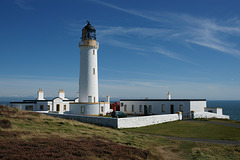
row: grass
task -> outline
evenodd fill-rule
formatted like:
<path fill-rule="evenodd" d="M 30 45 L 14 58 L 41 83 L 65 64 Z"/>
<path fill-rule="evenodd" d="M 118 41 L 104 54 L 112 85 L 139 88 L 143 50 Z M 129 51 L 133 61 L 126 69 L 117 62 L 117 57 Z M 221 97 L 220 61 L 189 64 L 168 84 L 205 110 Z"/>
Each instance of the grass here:
<path fill-rule="evenodd" d="M 79 122 L 74 120 L 70 120 L 55 118 L 41 114 L 14 110 L 4 111 L 7 108 L 0 108 L 0 120 L 6 120 L 10 121 L 10 128 L 0 128 L 0 159 L 55 159 L 59 158 L 72 159 L 181 159 L 240 159 L 240 146 L 225 145 L 207 144 L 170 140 L 160 136 L 149 135 L 148 132 L 152 133 L 156 132 L 161 135 L 162 130 L 166 135 L 173 134 L 172 132 L 180 130 L 181 132 L 175 134 L 178 135 L 185 134 L 186 137 L 194 135 L 191 131 L 193 131 L 197 128 L 192 125 L 175 122 L 152 126 L 133 129 L 113 129 Z M 187 127 L 192 128 L 187 131 L 182 130 Z M 198 125 L 203 131 L 204 126 Z M 218 126 L 213 124 L 211 127 Z M 129 157 L 123 157 L 127 155 Z M 30 155 L 33 157 L 28 157 Z"/>
<path fill-rule="evenodd" d="M 224 123 L 239 124 L 240 126 L 240 121 L 236 121 L 228 119 L 224 119 L 210 118 L 209 119 L 203 118 L 198 118 L 194 120 L 202 121 L 206 121 L 219 122 Z"/>
<path fill-rule="evenodd" d="M 236 128 L 227 126 L 197 122 L 185 121 L 174 121 L 176 122 L 172 122 L 161 124 L 144 127 L 139 128 L 123 129 L 130 132 L 139 133 L 168 136 L 181 137 L 186 137 L 204 139 L 208 139 L 227 140 L 231 140 L 240 141 L 240 128 Z"/>

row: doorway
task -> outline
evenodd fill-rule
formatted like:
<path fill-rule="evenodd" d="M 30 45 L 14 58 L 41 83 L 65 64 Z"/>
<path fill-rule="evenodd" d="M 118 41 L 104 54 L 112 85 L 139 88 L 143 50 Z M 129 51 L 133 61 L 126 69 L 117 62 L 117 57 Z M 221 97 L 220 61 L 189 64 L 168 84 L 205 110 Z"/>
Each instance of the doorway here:
<path fill-rule="evenodd" d="M 174 105 L 170 105 L 170 110 L 171 114 L 174 114 Z"/>
<path fill-rule="evenodd" d="M 147 110 L 148 112 L 147 105 L 144 105 L 144 115 L 147 115 L 148 114 Z"/>
<path fill-rule="evenodd" d="M 60 104 L 57 104 L 56 107 L 56 111 L 60 111 Z"/>

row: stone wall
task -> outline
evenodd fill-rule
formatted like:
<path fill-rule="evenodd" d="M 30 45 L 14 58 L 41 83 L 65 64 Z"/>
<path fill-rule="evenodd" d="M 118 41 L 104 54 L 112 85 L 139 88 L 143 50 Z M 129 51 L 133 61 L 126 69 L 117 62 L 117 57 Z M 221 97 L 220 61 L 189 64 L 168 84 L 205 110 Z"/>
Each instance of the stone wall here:
<path fill-rule="evenodd" d="M 124 118 L 119 118 L 118 121 L 118 128 L 131 128 L 147 126 L 151 125 L 158 124 L 166 122 L 181 120 L 182 120 L 182 114 L 166 114 L 164 115 L 143 116 L 136 117 Z"/>
<path fill-rule="evenodd" d="M 54 117 L 58 117 L 67 119 L 71 119 L 86 123 L 96 124 L 97 125 L 115 128 L 129 128 L 140 127 L 157 124 L 167 122 L 179 120 L 182 120 L 182 115 L 181 113 L 177 114 L 168 114 L 162 115 L 142 116 L 125 118 L 112 118 L 102 117 L 88 116 L 84 116 L 68 114 L 60 114 L 48 113 L 44 113 L 46 114 Z"/>
<path fill-rule="evenodd" d="M 229 119 L 229 116 L 227 115 L 222 115 L 214 113 L 206 112 L 197 112 L 192 114 L 193 118 L 192 116 L 193 119 L 198 118 L 218 118 L 225 119 Z"/>

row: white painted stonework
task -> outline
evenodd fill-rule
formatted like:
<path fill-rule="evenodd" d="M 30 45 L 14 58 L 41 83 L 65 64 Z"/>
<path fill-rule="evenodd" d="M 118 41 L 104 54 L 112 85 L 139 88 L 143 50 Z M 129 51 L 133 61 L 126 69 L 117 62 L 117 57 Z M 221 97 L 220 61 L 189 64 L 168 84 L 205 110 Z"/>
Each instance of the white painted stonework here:
<path fill-rule="evenodd" d="M 88 102 L 88 96 L 91 96 L 92 98 L 92 102 L 98 102 L 98 73 L 97 56 L 97 52 L 98 48 L 94 46 L 82 46 L 80 45 L 80 70 L 79 89 L 79 102 Z"/>
<path fill-rule="evenodd" d="M 182 120 L 182 116 L 181 113 L 179 114 L 172 114 L 160 115 L 146 116 L 142 116 L 126 118 L 118 118 L 118 128 L 131 128 L 147 126 L 151 125 L 158 124 L 166 122 L 176 121 L 178 120 Z"/>

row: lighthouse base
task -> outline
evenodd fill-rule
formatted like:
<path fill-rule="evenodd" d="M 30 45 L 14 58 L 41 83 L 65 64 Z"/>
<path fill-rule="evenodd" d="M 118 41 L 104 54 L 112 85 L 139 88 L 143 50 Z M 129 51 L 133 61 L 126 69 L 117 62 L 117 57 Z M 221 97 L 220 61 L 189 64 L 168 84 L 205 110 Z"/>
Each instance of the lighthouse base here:
<path fill-rule="evenodd" d="M 71 114 L 86 115 L 90 116 L 107 115 L 105 114 L 110 113 L 110 103 L 108 102 L 104 102 L 88 103 L 84 103 L 78 102 L 76 103 L 70 103 L 70 108 L 69 113 Z"/>

